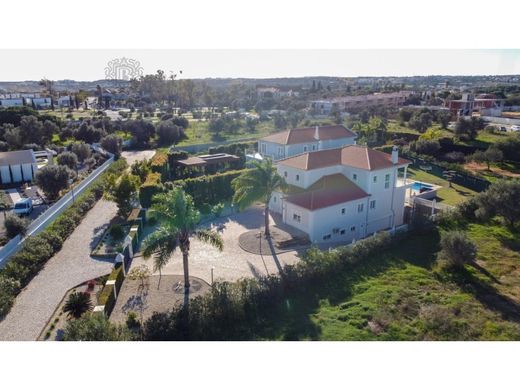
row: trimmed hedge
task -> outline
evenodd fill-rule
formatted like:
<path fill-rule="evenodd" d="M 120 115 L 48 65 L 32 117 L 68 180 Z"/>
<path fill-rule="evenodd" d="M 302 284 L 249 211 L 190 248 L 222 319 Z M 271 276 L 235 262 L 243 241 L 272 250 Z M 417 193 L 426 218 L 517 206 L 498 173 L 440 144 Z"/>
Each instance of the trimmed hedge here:
<path fill-rule="evenodd" d="M 111 313 L 114 307 L 116 300 L 116 292 L 120 291 L 123 282 L 125 278 L 122 265 L 116 266 L 108 277 L 107 282 L 115 280 L 115 284 L 105 284 L 99 295 L 98 300 L 98 305 L 105 306 L 104 311 L 105 315 L 108 317 Z"/>
<path fill-rule="evenodd" d="M 248 141 L 250 142 L 234 143 L 229 144 L 214 146 L 209 148 L 208 151 L 209 154 L 226 153 L 235 155 L 239 156 L 243 156 L 246 150 L 252 148 L 256 150 L 258 145 L 258 141 Z"/>
<path fill-rule="evenodd" d="M 145 181 L 140 188 L 139 193 L 139 198 L 141 206 L 148 209 L 151 205 L 153 196 L 165 190 L 161 182 L 161 173 L 151 172 L 147 176 Z"/>
<path fill-rule="evenodd" d="M 302 261 L 294 265 L 285 265 L 280 275 L 272 275 L 259 278 L 248 278 L 233 282 L 215 282 L 210 292 L 190 300 L 189 308 L 180 305 L 167 312 L 153 314 L 144 324 L 144 340 L 251 340 L 272 338 L 270 331 L 271 326 L 282 318 L 293 297 L 308 293 L 309 286 L 327 285 L 335 278 L 342 278 L 346 272 L 351 272 L 356 264 L 396 244 L 401 239 L 400 235 L 391 236 L 386 232 L 382 232 L 351 245 L 325 251 L 314 249 L 309 250 Z"/>
<path fill-rule="evenodd" d="M 209 204 L 213 205 L 222 202 L 228 201 L 232 199 L 234 192 L 231 185 L 231 181 L 249 169 L 243 169 L 241 170 L 235 170 L 208 176 L 204 176 L 175 181 L 174 184 L 182 186 L 186 192 L 192 196 L 196 205 Z"/>
<path fill-rule="evenodd" d="M 121 173 L 127 167 L 125 159 L 121 159 L 113 163 L 101 177 L 88 189 L 76 199 L 75 203 L 66 210 L 42 232 L 25 240 L 20 251 L 12 256 L 7 264 L 0 272 L 0 318 L 6 315 L 12 306 L 15 297 L 32 279 L 43 267 L 46 262 L 62 247 L 64 241 L 75 229 L 85 215 L 103 195 L 104 189 L 104 178 L 111 174 Z M 18 287 L 14 289 L 8 286 L 5 280 L 18 282 Z"/>

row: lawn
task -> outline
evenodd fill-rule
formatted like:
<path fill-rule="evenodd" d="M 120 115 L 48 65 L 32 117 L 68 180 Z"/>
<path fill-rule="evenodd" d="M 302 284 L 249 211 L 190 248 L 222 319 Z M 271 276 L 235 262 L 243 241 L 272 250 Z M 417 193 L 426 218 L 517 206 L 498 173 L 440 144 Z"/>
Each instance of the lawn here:
<path fill-rule="evenodd" d="M 271 333 L 268 337 L 280 339 L 349 340 L 520 340 L 520 319 L 518 313 L 520 298 L 520 255 L 510 247 L 519 245 L 520 235 L 510 233 L 503 226 L 492 225 L 470 225 L 468 229 L 470 236 L 478 242 L 478 268 L 468 266 L 466 270 L 456 277 L 449 276 L 434 264 L 439 240 L 438 233 L 412 236 L 405 241 L 359 265 L 342 275 L 338 275 L 326 285 L 310 287 L 306 293 L 287 300 L 286 307 L 272 326 L 265 329 Z"/>
<path fill-rule="evenodd" d="M 439 185 L 443 187 L 437 191 L 437 200 L 450 205 L 455 205 L 465 200 L 469 197 L 474 196 L 476 192 L 460 185 L 453 183 L 449 188 L 449 182 L 443 178 L 434 175 L 424 171 L 410 167 L 408 169 L 408 177 L 414 180 Z"/>

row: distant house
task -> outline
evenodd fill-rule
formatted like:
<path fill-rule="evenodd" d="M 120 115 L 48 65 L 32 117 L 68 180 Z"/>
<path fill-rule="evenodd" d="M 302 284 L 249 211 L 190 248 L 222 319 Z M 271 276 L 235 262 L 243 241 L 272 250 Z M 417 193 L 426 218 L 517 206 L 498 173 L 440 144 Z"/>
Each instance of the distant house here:
<path fill-rule="evenodd" d="M 73 107 L 74 105 L 74 98 L 71 96 L 60 96 L 57 100 L 58 106 L 61 107 Z"/>
<path fill-rule="evenodd" d="M 264 157 L 268 157 L 276 161 L 282 159 L 308 152 L 339 148 L 348 145 L 355 144 L 357 134 L 342 125 L 327 125 L 292 129 L 270 135 L 260 139 L 258 142 L 258 151 Z"/>
<path fill-rule="evenodd" d="M 453 114 L 459 116 L 471 116 L 474 111 L 478 111 L 485 115 L 495 114 L 491 116 L 500 116 L 504 105 L 504 99 L 500 99 L 492 94 L 481 94 L 476 97 L 470 93 L 464 93 L 461 99 L 454 99 L 446 100 L 445 105 L 450 111 Z"/>
<path fill-rule="evenodd" d="M 276 100 L 285 97 L 299 96 L 299 92 L 294 90 L 290 88 L 280 87 L 269 87 L 257 86 L 256 91 L 257 97 L 261 99 L 272 98 Z"/>
<path fill-rule="evenodd" d="M 6 107 L 4 108 L 10 107 L 24 106 L 24 99 L 22 98 L 7 98 L 5 99 L 0 99 L 0 107 Z"/>
<path fill-rule="evenodd" d="M 31 101 L 31 105 L 36 109 L 46 109 L 51 108 L 52 104 L 52 98 L 48 97 L 43 97 L 45 98 L 39 97 L 41 98 L 36 98 L 30 99 Z"/>
<path fill-rule="evenodd" d="M 37 162 L 33 149 L 5 152 L 0 152 L 0 182 L 2 185 L 9 184 L 27 182 L 32 182 L 38 169 Z"/>
<path fill-rule="evenodd" d="M 329 115 L 333 112 L 339 112 L 337 113 L 348 112 L 363 109 L 373 106 L 377 106 L 398 107 L 403 105 L 407 98 L 414 93 L 406 90 L 393 93 L 376 93 L 367 95 L 349 96 L 320 100 L 315 100 L 310 102 L 310 108 L 313 113 L 321 115 Z"/>

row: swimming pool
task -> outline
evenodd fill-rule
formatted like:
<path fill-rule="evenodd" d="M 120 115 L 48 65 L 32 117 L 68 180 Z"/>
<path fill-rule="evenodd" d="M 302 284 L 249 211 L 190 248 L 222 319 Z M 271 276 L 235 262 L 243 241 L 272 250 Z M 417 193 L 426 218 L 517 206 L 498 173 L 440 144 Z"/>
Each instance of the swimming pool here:
<path fill-rule="evenodd" d="M 419 192 L 419 193 L 433 190 L 433 187 L 430 185 L 425 183 L 419 182 L 414 182 L 411 187 L 412 190 L 415 191 Z"/>

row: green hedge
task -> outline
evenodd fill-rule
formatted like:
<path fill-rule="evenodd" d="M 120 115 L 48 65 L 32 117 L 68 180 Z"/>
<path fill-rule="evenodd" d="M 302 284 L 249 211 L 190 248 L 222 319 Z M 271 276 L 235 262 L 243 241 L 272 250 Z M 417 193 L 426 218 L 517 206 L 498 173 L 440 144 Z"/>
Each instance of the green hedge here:
<path fill-rule="evenodd" d="M 175 181 L 174 184 L 182 186 L 186 192 L 192 196 L 196 205 L 200 206 L 204 204 L 209 204 L 213 205 L 222 202 L 229 201 L 232 199 L 234 192 L 230 182 L 234 179 L 247 170 L 246 168 L 241 170 L 235 170 L 217 174 Z"/>
<path fill-rule="evenodd" d="M 145 181 L 140 188 L 139 193 L 139 198 L 141 206 L 145 208 L 150 208 L 153 196 L 165 190 L 161 182 L 161 173 L 151 172 L 147 177 Z"/>
<path fill-rule="evenodd" d="M 115 305 L 116 299 L 116 292 L 119 292 L 125 278 L 122 264 L 118 264 L 120 265 L 115 266 L 113 270 L 107 279 L 107 282 L 115 280 L 115 284 L 105 284 L 99 295 L 98 300 L 98 306 L 105 306 L 104 311 L 105 315 L 108 317 L 111 313 Z"/>
<path fill-rule="evenodd" d="M 75 203 L 66 210 L 42 232 L 25 240 L 20 251 L 12 256 L 7 264 L 0 272 L 0 317 L 5 316 L 11 308 L 16 296 L 32 279 L 43 267 L 46 262 L 57 252 L 61 249 L 63 242 L 75 229 L 85 215 L 103 195 L 104 189 L 104 180 L 108 175 L 121 173 L 127 167 L 125 159 L 120 159 L 112 164 L 102 176 L 88 189 L 84 193 L 77 197 Z M 11 286 L 13 282 L 18 285 L 16 289 Z"/>
<path fill-rule="evenodd" d="M 244 156 L 246 149 L 257 149 L 258 141 L 248 141 L 250 142 L 234 143 L 228 144 L 215 146 L 208 149 L 208 154 L 226 153 L 235 155 L 240 156 Z"/>

